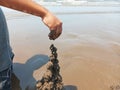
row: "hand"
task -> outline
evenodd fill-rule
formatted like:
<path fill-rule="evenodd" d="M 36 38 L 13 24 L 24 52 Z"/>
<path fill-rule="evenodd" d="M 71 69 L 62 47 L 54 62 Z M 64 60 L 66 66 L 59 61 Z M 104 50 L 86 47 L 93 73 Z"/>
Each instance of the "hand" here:
<path fill-rule="evenodd" d="M 50 30 L 49 36 L 48 34 L 50 40 L 54 40 L 60 36 L 62 32 L 62 22 L 56 17 L 51 13 L 49 12 L 45 15 L 46 16 L 42 18 L 43 21 L 45 25 L 47 25 Z"/>

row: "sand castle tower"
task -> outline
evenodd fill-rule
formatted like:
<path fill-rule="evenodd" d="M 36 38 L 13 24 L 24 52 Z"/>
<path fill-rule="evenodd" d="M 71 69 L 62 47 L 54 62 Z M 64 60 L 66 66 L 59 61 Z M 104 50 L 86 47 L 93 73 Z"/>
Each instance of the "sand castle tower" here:
<path fill-rule="evenodd" d="M 57 49 L 58 48 L 54 47 L 53 43 L 50 47 L 51 52 L 52 56 L 51 54 L 50 59 L 47 65 L 47 70 L 44 74 L 41 80 L 39 80 L 36 84 L 36 90 L 63 90 L 63 87 L 62 78 L 60 74 L 60 67 L 58 63 L 59 63 L 58 59 L 57 58 L 58 54 L 57 56 Z"/>

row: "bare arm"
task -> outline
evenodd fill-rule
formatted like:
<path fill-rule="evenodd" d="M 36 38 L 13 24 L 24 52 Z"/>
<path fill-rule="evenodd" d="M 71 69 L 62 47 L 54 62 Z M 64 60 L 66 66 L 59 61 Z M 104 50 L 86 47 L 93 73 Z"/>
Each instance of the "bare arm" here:
<path fill-rule="evenodd" d="M 31 0 L 0 0 L 0 5 L 10 8 L 24 12 L 38 16 L 40 16 L 42 18 L 47 14 L 48 10 L 37 4 Z"/>
<path fill-rule="evenodd" d="M 0 5 L 3 6 L 13 9 L 24 12 L 34 15 L 41 17 L 45 25 L 49 26 L 48 27 L 51 31 L 52 32 L 49 36 L 49 38 L 54 40 L 55 39 L 61 34 L 62 30 L 62 24 L 60 20 L 52 14 L 52 13 L 42 6 L 36 3 L 31 0 L 0 0 Z"/>

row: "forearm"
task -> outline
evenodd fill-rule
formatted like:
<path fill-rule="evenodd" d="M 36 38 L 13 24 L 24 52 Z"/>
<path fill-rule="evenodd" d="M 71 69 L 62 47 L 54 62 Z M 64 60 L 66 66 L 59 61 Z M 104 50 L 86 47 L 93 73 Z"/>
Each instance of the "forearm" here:
<path fill-rule="evenodd" d="M 40 16 L 42 18 L 46 17 L 45 16 L 48 12 L 48 10 L 43 7 L 42 6 L 37 4 L 31 0 L 0 0 L 0 5 L 3 6 L 13 9 L 17 10 L 31 14 L 38 16 Z"/>
<path fill-rule="evenodd" d="M 62 23 L 59 19 L 46 9 L 40 5 L 39 5 L 31 0 L 0 0 L 0 5 L 3 6 L 13 9 L 24 12 L 38 16 L 42 18 L 42 20 L 46 26 L 48 26 L 49 29 L 51 33 L 49 34 L 49 38 L 52 40 L 54 40 L 59 37 L 62 32 Z"/>

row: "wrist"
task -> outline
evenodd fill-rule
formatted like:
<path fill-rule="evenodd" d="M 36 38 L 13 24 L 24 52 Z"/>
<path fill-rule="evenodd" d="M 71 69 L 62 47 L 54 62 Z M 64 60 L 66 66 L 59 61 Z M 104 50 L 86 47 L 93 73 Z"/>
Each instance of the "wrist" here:
<path fill-rule="evenodd" d="M 40 13 L 40 17 L 43 19 L 46 17 L 48 17 L 46 16 L 50 13 L 49 12 L 48 10 L 44 8 L 45 10 L 44 9 L 42 13 Z"/>

